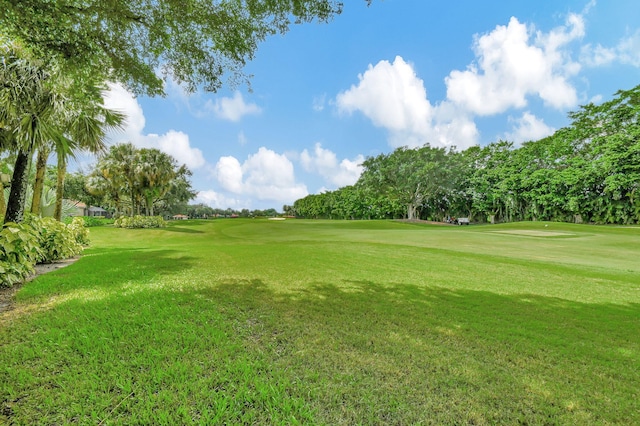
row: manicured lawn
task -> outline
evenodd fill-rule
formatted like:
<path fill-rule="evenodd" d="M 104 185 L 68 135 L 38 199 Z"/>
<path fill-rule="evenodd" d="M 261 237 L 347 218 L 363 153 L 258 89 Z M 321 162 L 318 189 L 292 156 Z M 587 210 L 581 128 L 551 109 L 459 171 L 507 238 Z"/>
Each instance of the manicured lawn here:
<path fill-rule="evenodd" d="M 76 264 L 43 276 L 24 286 L 18 293 L 15 309 L 0 315 L 0 424 L 370 424 L 640 424 L 640 227 L 604 227 L 550 223 L 523 223 L 491 226 L 445 227 L 392 222 L 220 220 L 176 222 L 164 230 L 127 230 L 105 227 L 91 229 L 93 245 Z"/>

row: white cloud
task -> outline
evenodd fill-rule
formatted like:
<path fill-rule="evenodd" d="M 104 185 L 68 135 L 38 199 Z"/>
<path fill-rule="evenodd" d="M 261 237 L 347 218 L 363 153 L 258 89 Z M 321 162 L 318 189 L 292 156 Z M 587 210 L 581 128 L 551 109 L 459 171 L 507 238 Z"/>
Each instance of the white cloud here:
<path fill-rule="evenodd" d="M 223 188 L 231 192 L 239 194 L 243 192 L 243 176 L 242 167 L 239 161 L 234 157 L 230 156 L 226 156 L 220 158 L 216 165 L 216 172 L 215 174 L 219 182 Z"/>
<path fill-rule="evenodd" d="M 211 111 L 219 118 L 230 121 L 237 122 L 243 117 L 247 115 L 253 115 L 260 114 L 262 110 L 256 103 L 246 103 L 242 94 L 237 90 L 232 98 L 224 97 L 216 100 L 215 103 L 209 100 L 205 105 L 205 108 Z"/>
<path fill-rule="evenodd" d="M 560 109 L 575 107 L 578 102 L 577 92 L 570 80 L 581 70 L 581 65 L 571 59 L 570 44 L 584 37 L 585 27 L 583 15 L 569 14 L 564 25 L 545 33 L 511 18 L 507 25 L 500 25 L 487 34 L 475 36 L 473 47 L 476 58 L 464 71 L 454 70 L 445 78 L 448 98 L 436 103 L 429 102 L 423 82 L 409 63 L 399 56 L 392 63 L 383 60 L 360 75 L 358 84 L 337 95 L 336 102 L 339 111 L 346 113 L 360 112 L 370 119 L 374 125 L 389 130 L 389 143 L 394 147 L 405 145 L 414 147 L 429 143 L 435 146 L 456 146 L 461 150 L 477 143 L 479 134 L 474 117 L 502 114 L 512 109 L 525 109 L 531 97 L 537 97 L 553 108 Z M 525 114 L 519 121 L 521 127 L 513 135 L 541 134 L 548 130 L 542 122 Z M 625 50 L 632 63 L 632 53 L 640 52 L 630 47 Z M 634 47 L 638 44 L 630 39 L 626 45 Z M 589 2 L 583 13 L 592 6 Z"/>
<path fill-rule="evenodd" d="M 333 184 L 337 187 L 341 187 L 354 184 L 360 176 L 363 170 L 361 164 L 364 160 L 363 156 L 359 155 L 353 160 L 343 159 L 339 164 L 335 153 L 327 149 L 324 149 L 320 143 L 316 143 L 312 154 L 306 148 L 300 155 L 300 161 L 306 171 L 318 173 L 327 181 Z"/>
<path fill-rule="evenodd" d="M 109 84 L 109 90 L 104 95 L 104 103 L 105 107 L 124 113 L 126 117 L 124 129 L 124 133 L 132 138 L 140 135 L 145 127 L 145 118 L 141 107 L 133 95 L 129 92 L 120 84 Z"/>
<path fill-rule="evenodd" d="M 516 119 L 510 117 L 509 121 L 514 123 L 513 131 L 505 134 L 505 139 L 513 142 L 518 145 L 524 142 L 541 139 L 554 133 L 555 129 L 545 124 L 543 120 L 539 118 L 527 111 L 520 118 Z"/>
<path fill-rule="evenodd" d="M 235 198 L 226 196 L 212 190 L 199 191 L 193 203 L 202 203 L 211 207 L 225 209 L 229 208 L 234 209 L 250 208 L 250 202 L 245 201 Z"/>
<path fill-rule="evenodd" d="M 241 131 L 238 135 L 238 142 L 240 146 L 244 146 L 247 144 L 248 140 L 245 134 Z"/>
<path fill-rule="evenodd" d="M 418 78 L 412 66 L 399 56 L 393 62 L 381 61 L 374 66 L 370 65 L 365 73 L 358 76 L 359 84 L 337 95 L 336 104 L 341 112 L 349 113 L 359 111 L 369 118 L 375 126 L 382 127 L 390 132 L 390 144 L 395 147 L 406 145 L 412 147 L 420 146 L 426 143 L 441 146 L 456 145 L 460 147 L 467 147 L 476 143 L 478 134 L 474 123 L 468 119 L 464 111 L 460 111 L 456 106 L 446 102 L 434 107 L 430 103 L 422 80 Z"/>
<path fill-rule="evenodd" d="M 622 40 L 618 45 L 619 59 L 621 63 L 625 64 L 629 64 L 636 67 L 640 67 L 640 30 L 636 30 L 634 34 Z"/>
<path fill-rule="evenodd" d="M 605 66 L 617 62 L 636 67 L 640 67 L 640 28 L 632 34 L 620 40 L 616 46 L 608 48 L 598 44 L 595 47 L 590 44 L 583 46 L 581 53 L 581 61 L 587 65 L 592 67 Z"/>
<path fill-rule="evenodd" d="M 216 166 L 216 176 L 218 181 L 224 189 L 237 194 L 254 197 L 260 200 L 276 201 L 286 203 L 290 203 L 309 194 L 306 185 L 295 182 L 294 168 L 292 163 L 285 155 L 279 154 L 262 146 L 258 152 L 249 156 L 242 165 L 235 157 L 221 157 Z"/>
<path fill-rule="evenodd" d="M 387 61 L 380 61 L 374 68 L 371 64 L 365 73 L 358 76 L 359 84 L 342 93 L 337 96 L 337 103 L 340 110 L 349 113 L 358 110 L 371 119 L 376 126 L 383 127 L 393 131 L 401 131 L 410 130 L 416 133 L 422 133 L 428 119 L 432 117 L 432 107 L 426 97 L 426 92 L 422 80 L 417 77 L 411 65 L 405 62 L 402 57 L 397 56 L 392 64 Z"/>
<path fill-rule="evenodd" d="M 171 130 L 164 134 L 144 134 L 145 120 L 143 110 L 133 95 L 120 85 L 110 84 L 109 89 L 104 96 L 104 102 L 106 107 L 122 112 L 126 115 L 126 121 L 123 131 L 110 133 L 107 138 L 113 143 L 130 142 L 141 148 L 156 148 L 174 157 L 180 164 L 184 164 L 192 170 L 206 165 L 201 149 L 191 147 L 188 135 L 179 131 Z"/>
<path fill-rule="evenodd" d="M 204 165 L 205 161 L 200 149 L 195 148 L 191 148 L 188 134 L 179 131 L 171 130 L 162 135 L 150 134 L 143 138 L 145 145 L 151 148 L 157 148 L 166 153 L 174 157 L 180 164 L 184 164 L 191 168 L 198 168 Z"/>
<path fill-rule="evenodd" d="M 313 110 L 317 112 L 320 112 L 324 110 L 326 102 L 326 94 L 322 94 L 322 95 L 314 97 L 312 105 Z"/>
<path fill-rule="evenodd" d="M 580 70 L 580 65 L 572 61 L 564 48 L 571 42 L 584 36 L 584 22 L 580 15 L 571 14 L 567 19 L 566 25 L 555 29 L 548 33 L 535 32 L 513 16 L 507 26 L 497 26 L 492 32 L 475 38 L 474 49 L 477 60 L 464 71 L 453 70 L 445 80 L 448 99 L 476 115 L 491 115 L 504 112 L 511 108 L 522 108 L 526 106 L 528 96 L 537 95 L 549 105 L 559 109 L 575 106 L 577 102 L 577 94 L 575 89 L 568 80 Z"/>
<path fill-rule="evenodd" d="M 606 48 L 599 44 L 594 47 L 590 44 L 586 44 L 588 45 L 583 46 L 581 52 L 581 62 L 588 66 L 595 67 L 604 66 L 612 63 L 617 59 L 617 55 L 615 49 L 610 48 Z"/>
<path fill-rule="evenodd" d="M 603 98 L 604 97 L 600 94 L 598 94 L 594 96 L 589 100 L 589 104 L 590 103 L 598 104 L 602 102 Z"/>

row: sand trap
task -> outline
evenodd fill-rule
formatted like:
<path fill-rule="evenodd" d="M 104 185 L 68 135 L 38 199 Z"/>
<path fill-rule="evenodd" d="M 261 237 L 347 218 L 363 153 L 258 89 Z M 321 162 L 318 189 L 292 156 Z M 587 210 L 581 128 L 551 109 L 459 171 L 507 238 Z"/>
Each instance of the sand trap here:
<path fill-rule="evenodd" d="M 281 221 L 285 220 L 285 218 L 279 217 L 272 217 L 267 220 L 270 220 Z"/>
<path fill-rule="evenodd" d="M 550 231 L 534 230 L 504 230 L 500 231 L 491 231 L 497 233 L 507 234 L 528 236 L 541 237 L 570 236 L 575 234 L 567 233 Z"/>

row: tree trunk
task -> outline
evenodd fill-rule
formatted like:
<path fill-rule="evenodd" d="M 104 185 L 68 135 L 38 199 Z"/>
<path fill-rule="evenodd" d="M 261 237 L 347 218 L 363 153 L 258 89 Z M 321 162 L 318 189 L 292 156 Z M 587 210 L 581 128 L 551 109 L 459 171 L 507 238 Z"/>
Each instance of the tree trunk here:
<path fill-rule="evenodd" d="M 41 203 L 44 186 L 44 179 L 46 170 L 46 166 L 49 154 L 49 148 L 43 147 L 38 152 L 36 164 L 36 175 L 33 193 L 31 209 L 31 213 L 35 215 L 40 215 L 42 207 Z"/>
<path fill-rule="evenodd" d="M 147 205 L 147 215 L 149 216 L 153 216 L 154 214 L 153 201 L 150 196 L 146 201 Z"/>
<path fill-rule="evenodd" d="M 409 204 L 407 207 L 407 218 L 408 220 L 412 220 L 415 219 L 416 206 L 412 204 Z"/>
<path fill-rule="evenodd" d="M 6 201 L 4 193 L 5 191 L 4 182 L 0 182 L 0 217 L 4 217 L 4 216 L 6 212 Z"/>
<path fill-rule="evenodd" d="M 24 210 L 27 192 L 28 176 L 28 172 L 31 155 L 21 150 L 17 154 L 14 170 L 4 223 L 13 222 L 18 223 L 22 222 L 24 215 Z"/>
<path fill-rule="evenodd" d="M 59 221 L 63 220 L 62 219 L 62 208 L 64 192 L 64 182 L 66 174 L 66 159 L 64 155 L 59 155 L 58 157 L 57 172 L 56 201 L 54 213 L 54 218 Z"/>

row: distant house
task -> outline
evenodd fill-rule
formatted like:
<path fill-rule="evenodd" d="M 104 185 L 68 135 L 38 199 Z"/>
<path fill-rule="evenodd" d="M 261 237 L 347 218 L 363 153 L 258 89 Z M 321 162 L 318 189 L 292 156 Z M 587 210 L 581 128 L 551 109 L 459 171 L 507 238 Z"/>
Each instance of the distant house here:
<path fill-rule="evenodd" d="M 65 200 L 74 207 L 74 210 L 68 215 L 73 216 L 82 216 L 105 217 L 111 217 L 108 211 L 100 207 L 94 206 L 88 206 L 84 203 L 79 201 L 69 200 Z"/>
<path fill-rule="evenodd" d="M 185 220 L 189 218 L 187 215 L 179 214 L 177 214 L 172 216 L 172 218 L 175 220 Z"/>
<path fill-rule="evenodd" d="M 100 207 L 94 206 L 89 206 L 87 210 L 87 216 L 100 217 L 109 217 L 109 212 L 106 210 Z"/>
<path fill-rule="evenodd" d="M 86 211 L 87 213 L 87 208 L 86 204 L 78 201 L 69 200 L 70 204 L 74 206 L 75 210 L 69 213 L 70 216 L 87 216 Z"/>

